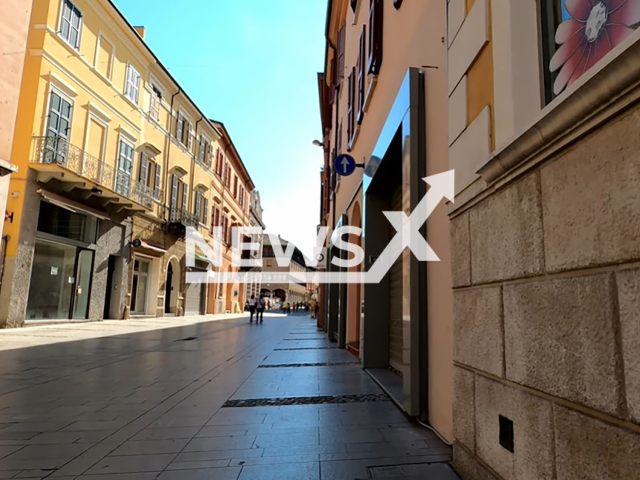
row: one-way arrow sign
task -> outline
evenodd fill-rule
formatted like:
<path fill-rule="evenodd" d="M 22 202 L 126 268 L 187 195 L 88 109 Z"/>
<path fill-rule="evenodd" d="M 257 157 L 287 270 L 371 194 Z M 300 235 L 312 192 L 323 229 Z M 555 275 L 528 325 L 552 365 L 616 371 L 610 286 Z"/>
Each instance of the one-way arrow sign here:
<path fill-rule="evenodd" d="M 337 157 L 334 162 L 334 168 L 337 174 L 341 176 L 349 176 L 353 174 L 356 168 L 356 163 L 355 159 L 351 156 L 346 154 L 342 154 Z"/>

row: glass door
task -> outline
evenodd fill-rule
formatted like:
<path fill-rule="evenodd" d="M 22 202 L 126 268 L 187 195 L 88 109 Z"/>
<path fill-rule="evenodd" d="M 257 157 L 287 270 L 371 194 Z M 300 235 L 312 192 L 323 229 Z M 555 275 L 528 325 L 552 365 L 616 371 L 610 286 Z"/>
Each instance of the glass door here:
<path fill-rule="evenodd" d="M 62 165 L 66 165 L 68 150 L 68 142 L 71 125 L 72 109 L 72 104 L 53 91 L 52 90 L 50 100 L 45 142 L 42 163 L 58 163 Z"/>
<path fill-rule="evenodd" d="M 127 142 L 120 140 L 118 167 L 116 175 L 116 192 L 121 195 L 127 197 L 131 196 L 130 195 L 132 174 L 134 147 Z"/>
<path fill-rule="evenodd" d="M 134 270 L 132 282 L 131 312 L 135 314 L 146 314 L 147 308 L 147 303 L 150 265 L 150 261 L 142 259 L 135 259 L 134 264 Z"/>
<path fill-rule="evenodd" d="M 84 319 L 88 318 L 88 313 L 93 265 L 94 253 L 92 250 L 82 249 L 78 249 L 76 269 L 74 297 L 72 319 Z"/>

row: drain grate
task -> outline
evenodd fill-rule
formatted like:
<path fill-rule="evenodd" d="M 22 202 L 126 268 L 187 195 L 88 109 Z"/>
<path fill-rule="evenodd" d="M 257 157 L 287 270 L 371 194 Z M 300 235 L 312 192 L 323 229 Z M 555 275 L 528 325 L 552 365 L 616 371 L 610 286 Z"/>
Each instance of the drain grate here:
<path fill-rule="evenodd" d="M 305 350 L 320 350 L 337 349 L 337 347 L 298 347 L 296 348 L 276 348 L 273 350 L 278 351 L 286 351 Z"/>
<path fill-rule="evenodd" d="M 284 338 L 283 341 L 301 341 L 320 340 L 329 340 L 325 337 L 309 338 L 305 338 L 303 337 L 301 338 Z"/>
<path fill-rule="evenodd" d="M 310 397 L 269 398 L 253 399 L 243 399 L 229 400 L 224 404 L 222 408 L 227 408 L 273 406 L 308 405 L 329 404 L 360 403 L 373 403 L 390 401 L 385 394 L 363 394 L 361 395 L 318 396 Z"/>
<path fill-rule="evenodd" d="M 321 367 L 334 366 L 355 365 L 359 365 L 359 362 L 355 361 L 350 361 L 346 362 L 331 362 L 309 363 L 283 364 L 275 364 L 261 365 L 257 368 L 288 368 L 311 367 Z"/>

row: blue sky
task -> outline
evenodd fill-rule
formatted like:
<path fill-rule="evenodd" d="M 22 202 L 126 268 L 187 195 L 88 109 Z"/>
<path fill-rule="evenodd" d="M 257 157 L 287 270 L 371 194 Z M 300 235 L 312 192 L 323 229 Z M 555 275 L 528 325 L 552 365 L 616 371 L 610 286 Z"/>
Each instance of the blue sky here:
<path fill-rule="evenodd" d="M 319 220 L 319 170 L 322 164 L 322 150 L 312 145 L 313 140 L 321 137 L 316 74 L 322 70 L 324 55 L 324 28 L 327 0 L 183 0 L 179 3 L 167 0 L 113 0 L 132 24 L 145 26 L 147 43 L 197 104 L 209 116 L 225 123 L 261 195 L 267 232 L 280 234 L 310 255 L 315 242 L 315 228 Z"/>

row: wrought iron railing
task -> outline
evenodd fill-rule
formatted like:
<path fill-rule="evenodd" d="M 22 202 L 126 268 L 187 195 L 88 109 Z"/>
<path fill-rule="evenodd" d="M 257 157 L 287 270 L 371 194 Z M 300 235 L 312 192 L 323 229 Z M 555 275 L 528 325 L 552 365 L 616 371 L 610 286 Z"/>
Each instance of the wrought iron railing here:
<path fill-rule="evenodd" d="M 186 210 L 175 208 L 168 207 L 164 207 L 164 218 L 167 223 L 172 224 L 180 224 L 184 226 L 199 227 L 199 221 L 198 217 L 194 214 Z"/>
<path fill-rule="evenodd" d="M 34 156 L 31 163 L 50 164 L 56 164 L 118 194 L 146 207 L 150 209 L 155 195 L 154 190 L 148 187 L 142 182 L 135 180 L 133 176 L 110 165 L 89 154 L 85 151 L 71 144 L 65 138 L 52 136 L 34 137 Z"/>

